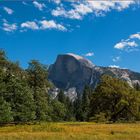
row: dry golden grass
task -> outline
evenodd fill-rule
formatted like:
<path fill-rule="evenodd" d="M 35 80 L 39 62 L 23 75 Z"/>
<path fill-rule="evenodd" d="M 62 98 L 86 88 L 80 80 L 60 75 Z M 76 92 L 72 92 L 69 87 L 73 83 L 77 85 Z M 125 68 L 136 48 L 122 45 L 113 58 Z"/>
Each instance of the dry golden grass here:
<path fill-rule="evenodd" d="M 33 125 L 23 125 L 9 126 L 1 127 L 0 130 L 0 140 L 140 140 L 140 123 L 132 124 L 103 124 L 87 123 L 83 123 L 76 122 L 72 123 L 44 123 Z"/>

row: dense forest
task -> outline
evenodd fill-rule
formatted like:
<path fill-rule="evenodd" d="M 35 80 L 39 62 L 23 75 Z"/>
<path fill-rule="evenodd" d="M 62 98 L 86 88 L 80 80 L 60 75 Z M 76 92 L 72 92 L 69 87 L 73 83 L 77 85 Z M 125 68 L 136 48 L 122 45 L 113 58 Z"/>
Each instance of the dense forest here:
<path fill-rule="evenodd" d="M 134 88 L 130 87 L 127 83 L 116 78 L 111 77 L 107 75 L 103 75 L 99 83 L 95 89 L 90 88 L 89 85 L 85 86 L 83 93 L 79 95 L 75 101 L 70 101 L 70 99 L 65 95 L 63 90 L 60 91 L 55 99 L 50 96 L 49 92 L 54 86 L 48 79 L 48 67 L 35 60 L 30 61 L 27 69 L 25 70 L 20 67 L 18 63 L 12 62 L 7 58 L 5 52 L 2 50 L 0 50 L 0 124 L 13 123 L 25 123 L 29 122 L 52 121 L 84 121 L 107 122 L 115 122 L 136 121 L 140 121 L 140 88 L 138 84 L 135 85 Z"/>

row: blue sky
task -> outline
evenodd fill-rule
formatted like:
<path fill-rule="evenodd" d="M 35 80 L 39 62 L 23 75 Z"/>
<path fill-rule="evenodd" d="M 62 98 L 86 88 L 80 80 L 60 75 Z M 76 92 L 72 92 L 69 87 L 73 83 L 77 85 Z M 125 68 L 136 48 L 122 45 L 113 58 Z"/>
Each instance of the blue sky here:
<path fill-rule="evenodd" d="M 23 68 L 27 68 L 29 60 L 36 59 L 45 64 L 53 64 L 58 54 L 70 53 L 74 53 L 80 55 L 89 59 L 96 65 L 103 66 L 110 66 L 114 67 L 127 68 L 136 71 L 140 72 L 140 63 L 139 65 L 140 57 L 140 6 L 139 1 L 135 1 L 131 0 L 127 1 L 97 1 L 92 0 L 88 1 L 67 1 L 56 0 L 44 1 L 6 1 L 2 0 L 4 1 L 0 1 L 0 47 L 6 51 L 8 58 L 14 61 L 18 60 Z"/>

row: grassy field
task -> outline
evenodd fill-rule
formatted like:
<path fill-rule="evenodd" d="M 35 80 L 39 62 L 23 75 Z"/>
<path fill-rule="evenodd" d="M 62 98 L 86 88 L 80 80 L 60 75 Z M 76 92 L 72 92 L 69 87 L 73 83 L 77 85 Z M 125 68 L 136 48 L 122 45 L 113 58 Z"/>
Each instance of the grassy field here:
<path fill-rule="evenodd" d="M 105 124 L 85 123 L 78 123 L 74 122 L 76 123 L 44 123 L 33 125 L 22 125 L 10 126 L 0 127 L 0 140 L 140 140 L 140 123 L 134 124 Z"/>

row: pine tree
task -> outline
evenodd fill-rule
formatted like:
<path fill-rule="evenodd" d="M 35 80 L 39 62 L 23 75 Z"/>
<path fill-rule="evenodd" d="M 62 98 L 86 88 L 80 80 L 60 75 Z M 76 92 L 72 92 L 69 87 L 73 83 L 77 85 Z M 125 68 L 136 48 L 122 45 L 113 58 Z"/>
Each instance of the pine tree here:
<path fill-rule="evenodd" d="M 19 78 L 12 75 L 11 75 L 8 80 L 6 84 L 7 85 L 6 88 L 5 99 L 11 104 L 11 108 L 13 113 L 13 117 L 15 122 L 24 122 L 31 121 L 35 119 L 35 106 L 33 97 L 32 92 L 28 86 L 24 81 L 23 78 L 21 81 Z"/>
<path fill-rule="evenodd" d="M 4 69 L 7 65 L 9 62 L 7 60 L 5 52 L 2 50 L 0 50 L 0 68 L 3 68 Z"/>
<path fill-rule="evenodd" d="M 29 64 L 29 66 L 27 70 L 28 74 L 28 82 L 31 88 L 35 88 L 33 89 L 36 90 L 36 87 L 42 88 L 46 88 L 50 86 L 50 84 L 47 79 L 48 79 L 48 73 L 47 66 L 44 65 L 40 63 L 36 60 L 32 60 Z"/>
<path fill-rule="evenodd" d="M 52 114 L 52 120 L 55 121 L 64 121 L 66 117 L 67 114 L 66 113 L 67 111 L 65 105 L 57 100 L 53 100 L 52 103 L 52 111 L 51 116 Z"/>
<path fill-rule="evenodd" d="M 13 118 L 11 109 L 10 104 L 5 101 L 3 97 L 0 97 L 0 124 L 3 124 L 8 123 L 14 120 L 13 119 Z"/>
<path fill-rule="evenodd" d="M 80 94 L 74 102 L 74 115 L 77 121 L 83 121 L 83 115 L 82 112 L 83 114 L 82 109 L 82 100 Z"/>
<path fill-rule="evenodd" d="M 4 66 L 3 64 L 6 64 L 3 62 L 7 62 L 6 61 L 5 53 L 2 51 L 0 51 L 0 124 L 8 123 L 14 120 L 13 119 L 11 108 L 9 103 L 5 101 L 7 100 L 3 99 L 5 98 L 6 86 L 4 80 L 5 77 Z"/>
<path fill-rule="evenodd" d="M 47 118 L 48 111 L 47 113 L 48 107 L 47 92 L 47 88 L 50 87 L 50 84 L 47 79 L 48 75 L 47 67 L 39 63 L 38 61 L 34 60 L 29 63 L 29 66 L 27 70 L 28 74 L 28 81 L 29 85 L 33 91 L 33 94 L 36 106 L 36 117 L 37 117 L 36 119 L 40 121 L 42 120 L 46 120 Z"/>
<path fill-rule="evenodd" d="M 89 112 L 90 108 L 89 110 L 90 103 L 91 89 L 90 87 L 86 86 L 85 86 L 82 97 L 82 113 L 83 121 L 87 121 L 88 119 Z"/>
<path fill-rule="evenodd" d="M 64 104 L 66 104 L 66 97 L 63 91 L 64 90 L 60 90 L 60 91 L 57 96 L 58 101 Z"/>
<path fill-rule="evenodd" d="M 48 105 L 47 98 L 45 95 L 45 92 L 41 90 L 43 89 L 40 88 L 36 88 L 36 92 L 34 94 L 34 98 L 36 106 L 36 119 L 40 121 L 43 121 L 47 119 L 47 113 L 48 107 L 47 109 Z"/>
<path fill-rule="evenodd" d="M 13 63 L 11 62 L 7 59 L 4 51 L 0 51 L 0 93 L 4 100 L 7 107 L 9 105 L 11 109 L 14 121 L 20 122 L 24 122 L 33 120 L 35 118 L 34 107 L 35 109 L 34 102 L 32 92 L 28 85 L 27 86 L 26 76 L 26 72 L 20 68 L 18 63 Z"/>
<path fill-rule="evenodd" d="M 73 102 L 68 98 L 70 97 L 66 97 L 66 103 L 65 104 L 67 112 L 66 115 L 66 120 L 69 121 L 74 121 L 75 120 L 74 113 L 74 107 Z"/>

